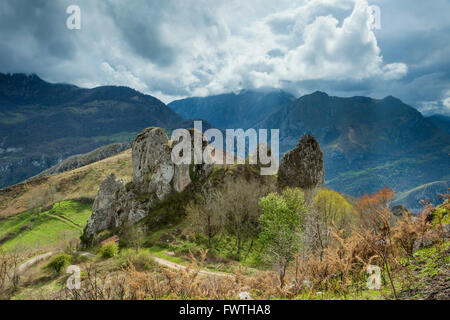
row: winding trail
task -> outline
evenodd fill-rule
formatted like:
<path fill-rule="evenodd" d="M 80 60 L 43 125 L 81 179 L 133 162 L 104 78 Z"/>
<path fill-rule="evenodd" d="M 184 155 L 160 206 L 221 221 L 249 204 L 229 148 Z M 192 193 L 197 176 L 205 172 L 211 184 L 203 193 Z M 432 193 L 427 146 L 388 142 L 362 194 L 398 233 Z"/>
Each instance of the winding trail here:
<path fill-rule="evenodd" d="M 35 264 L 51 256 L 57 252 L 48 252 L 34 257 L 30 259 L 24 263 L 19 266 L 17 270 L 19 274 L 23 274 L 24 272 Z"/>
<path fill-rule="evenodd" d="M 153 257 L 153 260 L 159 264 L 174 270 L 186 270 L 187 268 L 186 266 L 164 259 L 156 257 Z M 231 277 L 234 275 L 227 273 L 219 272 L 215 272 L 203 270 L 200 270 L 200 274 L 209 276 L 222 277 Z"/>
<path fill-rule="evenodd" d="M 51 251 L 34 257 L 22 264 L 18 268 L 18 273 L 22 274 L 31 267 L 37 263 L 38 263 L 57 253 L 57 251 Z M 152 259 L 157 263 L 162 266 L 175 270 L 186 270 L 188 267 L 165 259 L 153 256 Z M 208 270 L 200 270 L 200 274 L 208 276 L 221 277 L 232 277 L 233 275 L 228 273 L 207 271 Z M 77 252 L 82 256 L 89 258 L 93 258 L 96 256 L 89 252 Z"/>

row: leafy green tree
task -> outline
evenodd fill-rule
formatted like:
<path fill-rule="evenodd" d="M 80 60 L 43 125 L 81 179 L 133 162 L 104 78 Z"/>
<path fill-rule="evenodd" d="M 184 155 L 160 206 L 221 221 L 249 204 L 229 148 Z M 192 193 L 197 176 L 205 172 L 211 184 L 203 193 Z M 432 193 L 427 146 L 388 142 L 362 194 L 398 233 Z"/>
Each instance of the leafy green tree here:
<path fill-rule="evenodd" d="M 286 188 L 281 195 L 276 193 L 272 193 L 261 199 L 259 203 L 264 213 L 259 218 L 261 225 L 261 232 L 258 239 L 263 249 L 265 260 L 276 267 L 279 275 L 280 284 L 283 288 L 287 266 L 294 260 L 296 254 L 300 249 L 302 245 L 301 240 L 301 234 L 304 228 L 306 211 L 307 211 L 303 193 L 299 188 L 294 189 Z"/>
<path fill-rule="evenodd" d="M 330 226 L 334 223 L 338 228 L 344 228 L 352 224 L 356 219 L 356 213 L 351 204 L 341 195 L 335 191 L 328 189 L 321 189 L 317 194 L 314 199 L 317 206 L 318 210 L 324 219 L 327 225 Z"/>

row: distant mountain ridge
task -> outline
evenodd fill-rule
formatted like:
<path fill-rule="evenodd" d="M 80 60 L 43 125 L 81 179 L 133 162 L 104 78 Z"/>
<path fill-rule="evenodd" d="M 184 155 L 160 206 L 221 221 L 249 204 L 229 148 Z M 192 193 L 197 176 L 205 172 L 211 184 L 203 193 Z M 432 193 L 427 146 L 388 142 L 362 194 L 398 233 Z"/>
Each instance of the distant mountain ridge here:
<path fill-rule="evenodd" d="M 450 134 L 450 117 L 442 115 L 434 115 L 426 118 L 426 119 L 434 125 L 440 130 L 449 134 Z"/>
<path fill-rule="evenodd" d="M 114 156 L 126 150 L 131 148 L 131 143 L 125 142 L 127 143 L 117 143 L 104 146 L 89 152 L 85 154 L 79 155 L 75 155 L 71 156 L 48 169 L 31 178 L 34 179 L 53 175 L 73 170 Z"/>
<path fill-rule="evenodd" d="M 126 87 L 106 86 L 89 89 L 80 88 L 73 85 L 48 83 L 36 75 L 14 74 L 0 74 L 0 187 L 17 183 L 37 174 L 69 156 L 89 152 L 101 146 L 113 143 L 130 141 L 143 129 L 150 126 L 158 126 L 170 130 L 189 123 L 156 98 Z"/>
<path fill-rule="evenodd" d="M 448 118 L 441 116 L 425 118 L 414 108 L 391 96 L 381 99 L 362 97 L 343 98 L 330 96 L 323 92 L 317 92 L 297 98 L 281 90 L 244 90 L 240 92 L 201 98 L 189 98 L 171 102 L 168 107 L 158 99 L 126 87 L 106 86 L 86 90 L 70 84 L 51 84 L 34 75 L 14 74 L 0 74 L 0 188 L 25 180 L 49 168 L 64 159 L 73 155 L 86 153 L 105 145 L 130 141 L 144 128 L 152 126 L 164 127 L 169 133 L 172 129 L 193 127 L 192 119 L 202 119 L 204 130 L 213 126 L 220 129 L 255 128 L 280 129 L 281 154 L 293 148 L 303 135 L 310 134 L 317 138 L 324 153 L 325 177 L 326 185 L 342 193 L 356 196 L 388 186 L 395 189 L 400 196 L 423 185 L 450 181 L 450 136 L 447 130 Z M 420 193 L 433 200 L 435 188 L 420 188 Z"/>
<path fill-rule="evenodd" d="M 183 117 L 191 119 L 194 118 L 200 118 L 206 120 L 220 129 L 227 129 L 248 128 L 253 127 L 258 123 L 263 120 L 277 108 L 290 104 L 296 99 L 293 95 L 281 90 L 258 91 L 252 90 L 243 90 L 238 93 L 230 93 L 205 97 L 194 97 L 173 101 L 167 105 Z"/>
<path fill-rule="evenodd" d="M 262 112 L 254 116 L 248 112 L 243 115 L 231 111 L 229 116 L 237 120 L 224 122 L 235 128 L 246 127 L 238 118 L 264 118 L 253 126 L 257 128 L 280 129 L 280 148 L 281 154 L 291 149 L 303 135 L 310 134 L 317 138 L 324 152 L 326 185 L 340 192 L 356 196 L 388 186 L 401 193 L 421 185 L 450 178 L 450 136 L 412 107 L 392 96 L 381 99 L 374 99 L 360 96 L 348 98 L 333 97 L 323 92 L 317 91 L 289 102 L 284 100 L 278 104 L 273 104 L 270 112 Z M 182 108 L 184 117 L 191 117 L 195 115 L 208 116 L 198 110 L 209 110 L 209 114 L 221 114 L 225 111 L 237 109 L 231 104 L 241 95 L 237 95 L 233 99 L 229 98 L 232 94 L 218 96 L 180 100 L 168 105 L 178 111 Z M 213 118 L 209 118 L 212 125 L 220 127 L 225 123 L 219 120 L 216 124 Z"/>

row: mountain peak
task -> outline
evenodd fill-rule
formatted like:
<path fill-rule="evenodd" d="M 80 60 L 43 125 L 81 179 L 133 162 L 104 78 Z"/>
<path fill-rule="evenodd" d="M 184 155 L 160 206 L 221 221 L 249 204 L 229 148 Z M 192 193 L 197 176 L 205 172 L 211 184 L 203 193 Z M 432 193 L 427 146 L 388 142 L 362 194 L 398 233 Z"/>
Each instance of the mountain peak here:
<path fill-rule="evenodd" d="M 390 102 L 403 103 L 401 100 L 391 95 L 389 95 L 382 99 L 382 101 L 386 102 Z"/>
<path fill-rule="evenodd" d="M 16 82 L 17 83 L 21 82 L 22 83 L 44 83 L 45 81 L 40 78 L 37 74 L 33 73 L 28 74 L 22 73 L 5 73 L 7 74 L 0 73 L 0 81 Z"/>
<path fill-rule="evenodd" d="M 321 91 L 316 91 L 309 95 L 310 96 L 325 97 L 329 98 L 328 97 L 330 96 L 326 93 Z"/>

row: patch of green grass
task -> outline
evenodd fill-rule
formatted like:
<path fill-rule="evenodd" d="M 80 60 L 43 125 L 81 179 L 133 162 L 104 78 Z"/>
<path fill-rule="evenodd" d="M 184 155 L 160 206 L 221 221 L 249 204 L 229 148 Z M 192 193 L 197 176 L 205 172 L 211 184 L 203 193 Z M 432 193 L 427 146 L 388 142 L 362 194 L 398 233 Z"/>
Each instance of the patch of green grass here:
<path fill-rule="evenodd" d="M 190 261 L 177 256 L 170 256 L 166 254 L 167 251 L 171 251 L 166 248 L 162 248 L 157 246 L 153 246 L 155 247 L 148 248 L 149 252 L 154 256 L 163 259 L 179 264 L 183 265 L 187 266 L 186 265 L 190 264 Z"/>
<path fill-rule="evenodd" d="M 37 248 L 42 246 L 53 245 L 62 241 L 62 240 L 79 236 L 81 234 L 81 230 L 77 225 L 84 227 L 92 212 L 90 205 L 79 201 L 64 201 L 55 205 L 53 209 L 45 212 L 41 212 L 40 214 L 28 211 L 5 219 L 0 220 L 0 239 L 7 237 L 7 240 L 1 246 L 7 250 L 17 246 L 23 246 L 33 248 Z"/>
<path fill-rule="evenodd" d="M 441 266 L 445 265 L 450 263 L 450 258 L 447 254 L 443 259 L 442 252 L 447 252 L 450 248 L 450 241 L 447 241 L 442 244 L 442 247 L 439 248 L 435 246 L 433 247 L 421 249 L 415 252 L 408 266 L 412 270 L 419 271 L 422 276 L 427 276 L 433 278 L 441 272 Z"/>

